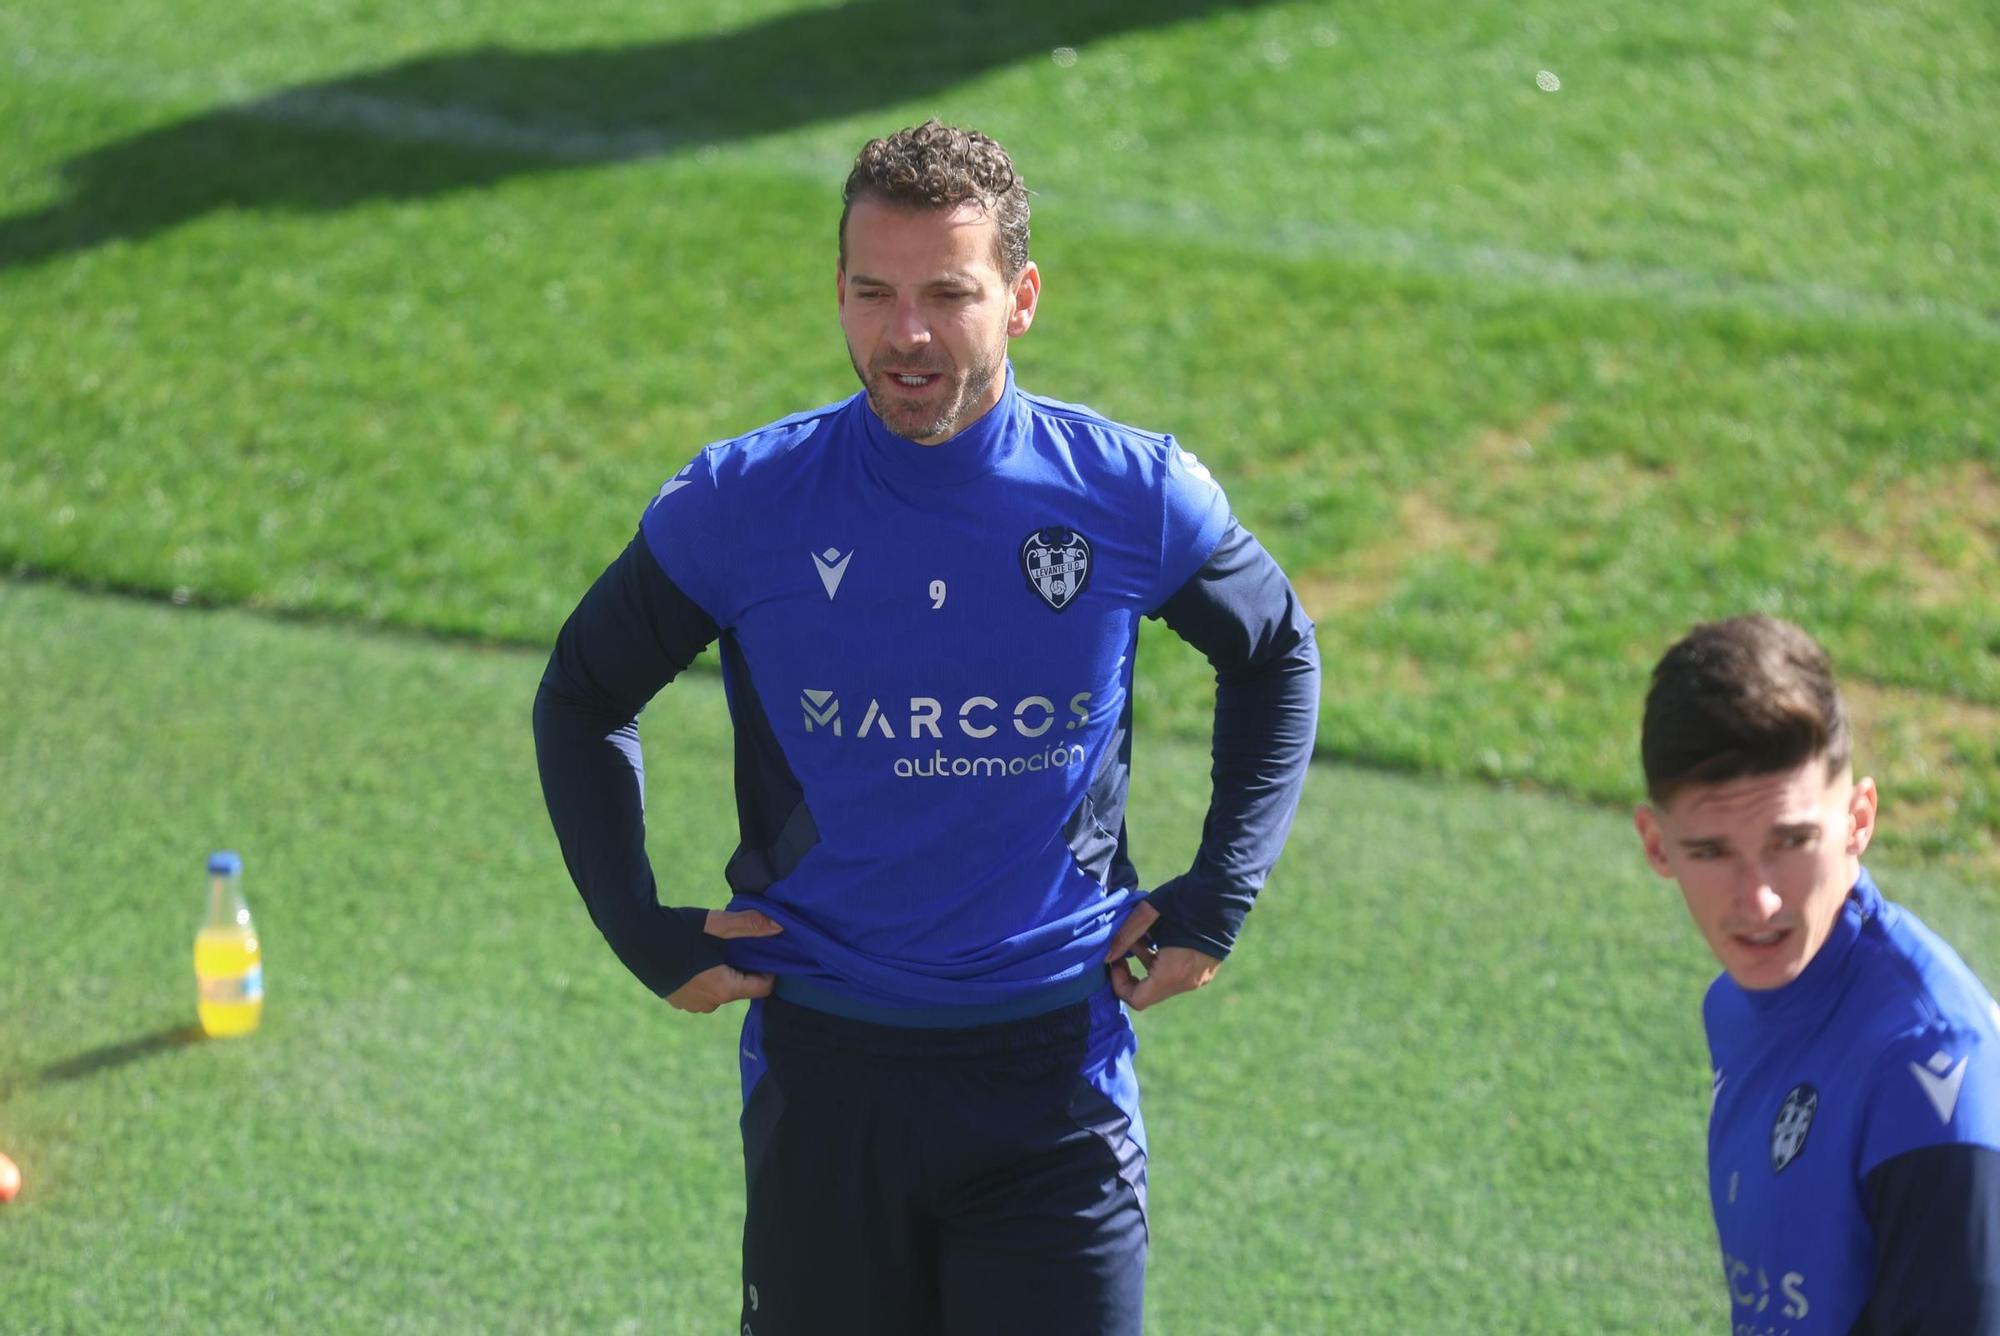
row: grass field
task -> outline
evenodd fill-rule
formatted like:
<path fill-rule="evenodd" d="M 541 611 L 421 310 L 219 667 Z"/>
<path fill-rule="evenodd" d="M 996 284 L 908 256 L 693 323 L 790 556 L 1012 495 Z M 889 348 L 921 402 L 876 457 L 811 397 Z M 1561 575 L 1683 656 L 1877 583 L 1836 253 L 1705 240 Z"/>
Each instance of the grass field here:
<path fill-rule="evenodd" d="M 0 979 L 0 1125 L 30 1187 L 0 1218 L 9 1326 L 91 1329 L 618 1330 L 711 1332 L 729 1327 L 739 1218 L 732 1020 L 677 1017 L 629 979 L 596 938 L 545 834 L 523 718 L 539 657 L 89 598 L 34 584 L 0 592 L 0 670 L 27 693 L 5 726 L 6 867 L 28 893 L 11 899 L 10 964 Z M 1567 804 L 1329 767 L 1314 776 L 1294 855 L 1238 958 L 1201 1002 L 1140 1017 L 1155 1166 L 1154 1323 L 1159 1331 L 1693 1330 L 1713 1307 L 1698 1158 L 1706 1073 L 1692 1010 L 1706 979 L 1669 894 L 1642 871 L 1617 816 Z M 204 849 L 230 840 L 248 851 L 247 885 L 266 945 L 267 1023 L 250 1041 L 191 1043 L 188 958 Z M 727 854 L 728 792 L 703 768 L 654 764 L 648 806 L 655 845 L 682 851 L 698 898 Z M 1143 743 L 1135 823 L 1149 865 L 1187 857 L 1198 821 L 1200 749 L 1176 740 Z M 727 745 L 719 692 L 671 691 L 648 713 L 649 732 L 706 755 Z"/>
<path fill-rule="evenodd" d="M 524 720 L 541 656 L 105 599 L 34 583 L 0 588 L 0 679 L 17 685 L 0 729 L 9 927 L 0 1005 L 0 1135 L 30 1176 L 23 1197 L 0 1212 L 3 1330 L 720 1331 L 731 1326 L 739 1206 L 732 1019 L 677 1017 L 629 979 L 596 938 L 544 830 Z M 1154 1171 L 1153 1329 L 1163 1332 L 1702 1332 L 1719 1312 L 1700 1163 L 1707 1074 L 1695 1009 L 1709 974 L 1670 890 L 1642 869 L 1623 816 L 1565 801 L 1322 764 L 1312 778 L 1292 851 L 1238 956 L 1204 997 L 1140 1016 Z M 208 846 L 242 846 L 270 980 L 265 1027 L 245 1041 L 194 1041 L 188 955 Z M 647 802 L 653 841 L 693 871 L 678 889 L 700 898 L 728 851 L 729 797 L 708 768 L 658 763 Z M 1170 737 L 1141 742 L 1133 819 L 1143 866 L 1172 866 L 1192 853 L 1202 749 Z M 2000 964 L 2000 921 L 1948 874 L 1894 868 L 1885 879 L 1986 969 Z M 701 685 L 665 694 L 648 713 L 648 733 L 702 756 L 725 752 L 720 693 Z"/>
<path fill-rule="evenodd" d="M 0 1217 L 0 1329 L 729 1330 L 739 1209 L 728 1025 L 671 1017 L 616 967 L 568 889 L 533 785 L 524 711 L 553 630 L 665 478 L 700 444 L 850 391 L 829 293 L 838 182 L 861 139 L 934 113 L 999 134 L 1033 186 L 1043 316 L 1014 352 L 1024 385 L 1178 434 L 1299 582 L 1328 654 L 1320 757 L 1288 858 L 1219 987 L 1142 1018 L 1155 1163 L 1155 1331 L 1697 1332 L 1722 1317 L 1701 1188 L 1700 946 L 1630 846 L 1637 699 L 1656 653 L 1693 619 L 1754 608 L 1798 617 L 1834 648 L 1883 787 L 1888 882 L 1983 967 L 2000 963 L 2000 227 L 2000 28 L 1975 0 L 1874 4 L 1505 5 L 905 0 L 387 6 L 364 0 L 273 6 L 0 4 L 0 919 L 0 1140 L 30 1181 Z M 188 1043 L 187 957 L 204 853 L 239 846 L 269 948 L 270 1022 L 253 1042 Z M 1206 694 L 1194 655 L 1146 644 L 1135 838 L 1146 873 L 1184 859 L 1199 821 Z M 723 721 L 710 674 L 655 705 L 688 758 L 651 766 L 654 850 L 697 898 L 727 855 Z"/>

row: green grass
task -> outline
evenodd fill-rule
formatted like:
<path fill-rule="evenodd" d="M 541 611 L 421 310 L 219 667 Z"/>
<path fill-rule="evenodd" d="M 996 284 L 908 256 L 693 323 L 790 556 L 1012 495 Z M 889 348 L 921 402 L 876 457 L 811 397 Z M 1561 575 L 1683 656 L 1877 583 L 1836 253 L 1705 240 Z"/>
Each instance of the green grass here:
<path fill-rule="evenodd" d="M 1632 705 L 1653 655 L 1694 619 L 1757 607 L 1797 617 L 1823 635 L 1856 685 L 1892 691 L 1926 745 L 1868 755 L 1890 791 L 1918 796 L 1893 850 L 1981 872 L 1999 867 L 2000 615 L 1989 591 L 1998 568 L 2000 235 L 1986 224 L 2000 175 L 2000 41 L 1976 4 L 1844 5 L 1803 16 L 1735 7 L 1422 6 L 1356 13 L 1317 4 L 1026 4 L 1015 11 L 914 5 L 607 8 L 577 20 L 532 2 L 447 18 L 328 3 L 238 29 L 220 10 L 132 6 L 81 15 L 37 1 L 0 16 L 18 56 L 0 110 L 24 132 L 0 157 L 14 218 L 0 223 L 0 382 L 0 563 L 74 582 L 542 644 L 657 486 L 699 444 L 850 390 L 828 298 L 834 190 L 858 139 L 933 111 L 989 126 L 1013 144 L 1038 192 L 1036 246 L 1049 274 L 1043 321 L 1016 349 L 1025 384 L 1175 432 L 1214 466 L 1241 514 L 1298 576 L 1342 666 L 1326 680 L 1326 753 L 1621 801 L 1632 789 Z M 1199 731 L 1197 673 L 1149 681 L 1154 724 Z"/>
<path fill-rule="evenodd" d="M 615 964 L 567 883 L 536 792 L 525 716 L 540 656 L 90 597 L 35 584 L 0 588 L 0 672 L 17 703 L 0 724 L 9 946 L 0 982 L 0 1142 L 27 1172 L 26 1193 L 0 1215 L 10 1326 L 126 1330 L 725 1330 L 732 1320 L 739 1206 L 732 1018 L 672 1014 Z M 1161 1332 L 1706 1331 L 1719 1314 L 1700 1159 L 1706 1072 L 1696 1007 L 1710 969 L 1669 888 L 1650 877 L 1620 816 L 1567 803 L 1321 765 L 1312 776 L 1293 849 L 1217 986 L 1139 1017 L 1154 1162 L 1153 1329 Z M 711 682 L 672 687 L 648 713 L 651 842 L 677 897 L 714 897 L 727 847 L 726 718 Z M 266 1024 L 246 1041 L 178 1042 L 192 1018 L 191 944 L 206 851 L 238 846 L 267 956 Z M 1206 784 L 1201 748 L 1157 737 L 1141 741 L 1132 823 L 1143 870 L 1186 859 Z M 1975 963 L 2000 962 L 2000 917 L 1947 877 L 1889 875 L 1888 884 L 1955 934 Z"/>
<path fill-rule="evenodd" d="M 829 295 L 838 182 L 860 140 L 935 112 L 1002 136 L 1032 184 L 1045 305 L 1015 356 L 1024 385 L 1175 433 L 1207 461 L 1318 616 L 1328 665 L 1318 766 L 1285 864 L 1218 988 L 1140 1018 L 1155 1160 L 1155 1331 L 1705 1332 L 1721 1314 L 1699 1166 L 1705 1070 L 1694 1006 L 1709 970 L 1669 891 L 1642 872 L 1621 808 L 1636 790 L 1636 709 L 1650 662 L 1693 619 L 1756 608 L 1798 617 L 1834 649 L 1884 792 L 1888 883 L 1983 966 L 2000 963 L 2000 395 L 1990 369 L 2000 345 L 2000 32 L 1974 0 L 1818 7 L 1510 5 L 911 0 L 401 6 L 341 0 L 260 9 L 14 0 L 0 26 L 0 576 L 0 1122 L 30 1185 L 0 1216 L 0 1327 L 73 1328 L 429 1330 L 728 1330 L 740 1217 L 730 1025 L 673 1017 L 620 971 L 567 887 L 534 785 L 524 717 L 543 649 L 659 484 L 700 444 L 850 391 Z M 269 1023 L 245 1044 L 183 1043 L 201 855 L 242 847 L 272 978 Z M 1202 799 L 1205 670 L 1148 628 L 1134 824 L 1145 871 L 1186 858 Z M 654 836 L 694 900 L 720 894 L 724 722 L 710 675 L 655 706 L 700 762 L 652 767 Z"/>
<path fill-rule="evenodd" d="M 0 1215 L 10 1326 L 257 1331 L 301 1322 L 325 1330 L 725 1330 L 731 1322 L 739 1213 L 732 1018 L 675 1015 L 621 971 L 570 889 L 540 808 L 525 720 L 540 656 L 101 598 L 30 584 L 0 587 L 0 670 L 13 706 L 0 719 L 0 864 L 8 874 L 7 969 L 0 973 L 0 1142 L 27 1172 L 26 1193 Z M 1162 1332 L 1704 1332 L 1720 1313 L 1700 1166 L 1707 1073 L 1696 1008 L 1711 969 L 1670 888 L 1647 873 L 1622 816 L 1566 802 L 1321 764 L 1313 773 L 1291 851 L 1217 986 L 1139 1017 L 1154 1160 L 1153 1329 Z M 727 840 L 727 720 L 711 681 L 671 687 L 648 712 L 650 840 L 675 899 L 717 899 Z M 270 985 L 264 1028 L 247 1041 L 187 1042 L 203 854 L 224 845 L 242 849 Z M 1185 861 L 1206 795 L 1203 750 L 1172 737 L 1141 740 L 1132 821 L 1142 872 Z M 1887 869 L 1884 881 L 1987 968 L 2000 963 L 2000 913 L 1948 875 Z"/>
<path fill-rule="evenodd" d="M 616 966 L 568 885 L 541 812 L 526 716 L 540 664 L 530 657 L 94 600 L 30 585 L 0 592 L 0 662 L 17 704 L 0 727 L 5 770 L 8 967 L 0 984 L 0 1133 L 29 1183 L 0 1221 L 10 1329 L 468 1331 L 715 1329 L 727 1325 L 740 1216 L 732 1039 L 726 1024 L 685 1024 Z M 203 892 L 202 852 L 240 845 L 270 981 L 264 1028 L 244 1041 L 168 1043 L 192 1018 L 191 942 Z M 720 883 L 714 785 L 690 767 L 653 805 L 653 828 L 692 898 Z M 727 727 L 718 702 L 690 692 L 682 717 L 707 750 Z"/>

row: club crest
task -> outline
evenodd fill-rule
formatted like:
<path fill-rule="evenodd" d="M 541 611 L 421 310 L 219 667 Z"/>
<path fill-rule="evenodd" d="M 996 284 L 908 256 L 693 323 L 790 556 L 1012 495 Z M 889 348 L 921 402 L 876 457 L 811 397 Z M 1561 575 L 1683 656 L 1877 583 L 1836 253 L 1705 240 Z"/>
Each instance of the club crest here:
<path fill-rule="evenodd" d="M 1027 536 L 1020 548 L 1021 565 L 1030 588 L 1057 612 L 1064 611 L 1087 586 L 1091 565 L 1091 546 L 1079 532 L 1059 526 L 1043 527 Z"/>
<path fill-rule="evenodd" d="M 1770 1151 L 1773 1173 L 1781 1172 L 1803 1151 L 1819 1100 L 1817 1089 L 1809 1083 L 1800 1083 L 1789 1092 L 1777 1115 L 1771 1131 Z"/>

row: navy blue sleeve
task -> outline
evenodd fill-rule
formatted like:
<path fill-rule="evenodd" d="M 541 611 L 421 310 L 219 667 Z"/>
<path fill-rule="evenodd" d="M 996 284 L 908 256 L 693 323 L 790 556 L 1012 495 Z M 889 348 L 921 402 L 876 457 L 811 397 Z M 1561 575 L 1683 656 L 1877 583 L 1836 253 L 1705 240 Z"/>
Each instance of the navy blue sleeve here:
<path fill-rule="evenodd" d="M 723 962 L 722 942 L 701 931 L 707 909 L 663 909 L 644 848 L 643 771 L 636 716 L 656 692 L 688 666 L 720 632 L 711 618 L 672 584 L 641 538 L 636 538 L 591 587 L 563 626 L 538 689 L 532 712 L 540 782 L 566 865 L 598 929 L 626 968 L 662 997 L 701 971 Z"/>
<path fill-rule="evenodd" d="M 1216 700 L 1212 747 L 1212 795 L 1197 856 L 1190 871 L 1156 888 L 1147 900 L 1162 916 L 1150 936 L 1161 946 L 1190 946 L 1220 959 L 1228 954 L 1287 837 L 1311 756 L 1318 712 L 1320 667 L 1313 626 L 1281 568 L 1233 517 L 1205 564 L 1153 614 L 1208 658 L 1216 673 Z"/>
<path fill-rule="evenodd" d="M 1874 1293 L 1852 1336 L 2000 1336 L 2000 1151 L 1965 1143 L 1948 1143 L 1913 1150 L 1877 1165 L 1864 1179 L 1877 1255 Z"/>

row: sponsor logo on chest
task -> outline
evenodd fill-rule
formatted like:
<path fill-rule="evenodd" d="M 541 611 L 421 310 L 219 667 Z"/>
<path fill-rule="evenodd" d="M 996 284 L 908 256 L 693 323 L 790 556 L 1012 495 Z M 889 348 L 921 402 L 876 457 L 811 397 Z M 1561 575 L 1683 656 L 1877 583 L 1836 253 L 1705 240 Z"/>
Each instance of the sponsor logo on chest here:
<path fill-rule="evenodd" d="M 1008 705 L 989 695 L 972 695 L 950 707 L 941 698 L 915 695 L 888 705 L 872 696 L 861 707 L 844 709 L 842 699 L 830 689 L 805 688 L 799 698 L 803 733 L 842 740 L 844 746 L 865 739 L 910 743 L 927 738 L 938 742 L 955 741 L 962 754 L 949 754 L 939 747 L 891 757 L 891 770 L 898 778 L 950 778 L 1013 777 L 1084 764 L 1087 753 L 1079 742 L 1051 738 L 1037 751 L 1009 756 L 992 754 L 1009 738 L 1037 740 L 1052 732 L 1075 733 L 1091 722 L 1091 691 L 1070 694 L 1064 707 L 1048 696 L 1031 693 Z M 986 754 L 962 755 L 965 748 Z"/>

